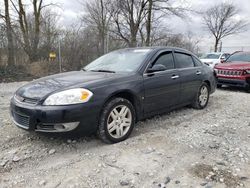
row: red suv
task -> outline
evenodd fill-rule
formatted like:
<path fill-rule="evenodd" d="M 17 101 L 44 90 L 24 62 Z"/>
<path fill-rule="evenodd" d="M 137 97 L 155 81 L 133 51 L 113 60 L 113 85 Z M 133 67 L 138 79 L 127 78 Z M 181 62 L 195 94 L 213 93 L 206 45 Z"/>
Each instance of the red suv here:
<path fill-rule="evenodd" d="M 223 63 L 217 64 L 214 69 L 216 75 L 217 81 L 217 87 L 221 87 L 222 85 L 235 86 L 243 87 L 248 91 L 250 91 L 250 52 L 237 52 L 233 54 Z"/>

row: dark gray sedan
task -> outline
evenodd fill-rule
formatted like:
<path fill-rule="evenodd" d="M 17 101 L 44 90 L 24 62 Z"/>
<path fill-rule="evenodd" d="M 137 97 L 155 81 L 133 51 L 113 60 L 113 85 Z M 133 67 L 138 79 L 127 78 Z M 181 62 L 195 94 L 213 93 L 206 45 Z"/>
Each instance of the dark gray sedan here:
<path fill-rule="evenodd" d="M 136 122 L 154 115 L 164 113 L 183 106 L 190 105 L 197 109 L 202 109 L 206 107 L 209 99 L 209 95 L 214 92 L 216 83 L 212 69 L 203 63 L 192 53 L 183 49 L 163 47 L 154 47 L 150 48 L 135 48 L 118 50 L 107 54 L 99 58 L 88 65 L 80 71 L 69 72 L 46 77 L 29 83 L 17 90 L 11 101 L 11 113 L 14 122 L 17 126 L 27 130 L 32 130 L 40 132 L 66 132 L 97 133 L 102 140 L 108 143 L 115 143 L 125 140 L 131 133 Z"/>

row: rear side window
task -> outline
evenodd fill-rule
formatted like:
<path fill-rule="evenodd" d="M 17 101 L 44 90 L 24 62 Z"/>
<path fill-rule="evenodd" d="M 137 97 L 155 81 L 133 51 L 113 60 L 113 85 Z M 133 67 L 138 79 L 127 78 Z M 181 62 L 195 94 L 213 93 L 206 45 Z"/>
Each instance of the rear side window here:
<path fill-rule="evenodd" d="M 193 56 L 194 63 L 196 67 L 198 66 L 202 66 L 203 65 L 202 62 L 195 57 Z"/>
<path fill-rule="evenodd" d="M 192 58 L 191 55 L 186 54 L 182 53 L 175 52 L 175 56 L 177 65 L 177 68 L 185 68 L 194 67 L 194 63 Z"/>
<path fill-rule="evenodd" d="M 172 52 L 166 52 L 161 54 L 160 54 L 156 60 L 154 64 L 154 65 L 158 64 L 162 64 L 163 65 L 168 69 L 174 69 L 174 61 L 173 57 Z"/>

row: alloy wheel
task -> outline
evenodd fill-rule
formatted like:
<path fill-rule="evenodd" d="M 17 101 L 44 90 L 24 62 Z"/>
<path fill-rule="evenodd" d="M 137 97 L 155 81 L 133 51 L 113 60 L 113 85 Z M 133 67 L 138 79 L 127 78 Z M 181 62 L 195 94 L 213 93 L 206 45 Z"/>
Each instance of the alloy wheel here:
<path fill-rule="evenodd" d="M 130 109 L 126 106 L 124 105 L 120 105 L 113 108 L 110 113 L 107 120 L 107 125 L 108 133 L 114 138 L 120 138 L 127 134 L 132 124 L 132 113 Z"/>
<path fill-rule="evenodd" d="M 208 89 L 204 84 L 200 89 L 199 102 L 201 106 L 205 106 L 208 100 L 208 96 L 209 94 Z"/>

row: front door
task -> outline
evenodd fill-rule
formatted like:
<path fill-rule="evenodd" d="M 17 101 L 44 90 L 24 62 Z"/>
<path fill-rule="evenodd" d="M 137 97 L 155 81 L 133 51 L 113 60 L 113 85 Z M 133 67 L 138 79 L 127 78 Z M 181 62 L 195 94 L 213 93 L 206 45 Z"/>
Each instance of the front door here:
<path fill-rule="evenodd" d="M 165 65 L 166 70 L 157 72 L 149 73 L 146 70 L 143 76 L 144 78 L 144 89 L 145 93 L 144 106 L 144 114 L 152 114 L 157 113 L 162 111 L 166 111 L 174 105 L 178 104 L 179 100 L 180 86 L 179 71 L 175 67 L 172 51 L 165 51 L 160 53 L 159 53 L 153 58 L 152 62 L 148 68 L 152 67 L 157 64 Z"/>

